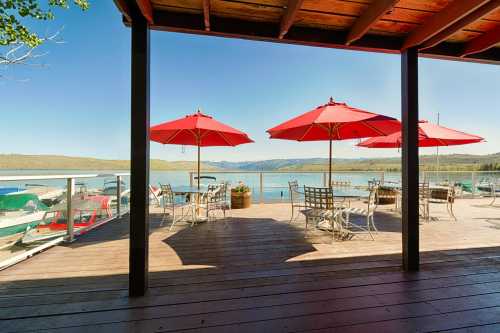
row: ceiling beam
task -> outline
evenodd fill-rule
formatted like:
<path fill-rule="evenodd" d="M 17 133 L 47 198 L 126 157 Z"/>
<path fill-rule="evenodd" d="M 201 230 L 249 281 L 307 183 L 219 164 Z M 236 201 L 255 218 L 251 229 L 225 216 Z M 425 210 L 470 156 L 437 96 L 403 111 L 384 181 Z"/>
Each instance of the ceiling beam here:
<path fill-rule="evenodd" d="M 432 47 L 444 41 L 454 34 L 468 25 L 480 19 L 500 7 L 500 0 L 492 0 L 476 10 L 469 15 L 459 20 L 431 38 L 424 42 L 419 48 L 424 49 Z"/>
<path fill-rule="evenodd" d="M 419 45 L 442 31 L 471 13 L 490 1 L 488 0 L 455 0 L 442 10 L 433 15 L 422 25 L 418 27 L 413 31 L 410 34 L 405 40 L 402 47 L 402 51 L 411 47 Z"/>
<path fill-rule="evenodd" d="M 374 1 L 362 14 L 355 22 L 351 28 L 346 39 L 346 45 L 349 45 L 353 42 L 361 38 L 376 22 L 396 4 L 400 0 L 380 0 L 378 1 Z"/>
<path fill-rule="evenodd" d="M 288 33 L 288 31 L 293 24 L 296 17 L 301 6 L 302 6 L 303 0 L 288 0 L 288 4 L 282 17 L 280 26 L 280 30 L 278 38 L 281 39 Z"/>
<path fill-rule="evenodd" d="M 203 9 L 204 21 L 205 29 L 206 31 L 210 31 L 210 0 L 203 0 Z"/>
<path fill-rule="evenodd" d="M 479 36 L 466 43 L 463 51 L 460 56 L 463 57 L 472 54 L 478 53 L 489 49 L 500 43 L 500 24 L 495 27 L 495 28 L 491 30 L 486 32 Z"/>
<path fill-rule="evenodd" d="M 150 0 L 136 0 L 138 6 L 142 14 L 151 25 L 153 22 L 153 8 L 151 3 Z"/>
<path fill-rule="evenodd" d="M 157 30 L 230 38 L 234 38 L 320 47 L 399 54 L 403 41 L 402 37 L 368 34 L 352 45 L 346 46 L 345 43 L 347 32 L 314 27 L 295 26 L 280 40 L 276 33 L 280 27 L 279 22 L 262 22 L 211 15 L 211 31 L 204 30 L 203 13 L 187 13 L 157 10 L 154 17 L 154 23 L 149 28 Z M 421 57 L 472 62 L 500 64 L 500 48 L 495 48 L 463 58 L 459 57 L 464 45 L 460 43 L 443 42 L 434 47 L 418 52 Z M 128 26 L 128 22 L 123 22 Z"/>

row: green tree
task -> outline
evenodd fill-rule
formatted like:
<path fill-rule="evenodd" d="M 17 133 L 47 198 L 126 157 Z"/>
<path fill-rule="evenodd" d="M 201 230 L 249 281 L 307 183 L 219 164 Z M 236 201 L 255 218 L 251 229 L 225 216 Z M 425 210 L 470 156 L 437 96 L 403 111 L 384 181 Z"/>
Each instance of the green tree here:
<path fill-rule="evenodd" d="M 45 42 L 58 38 L 58 33 L 48 36 L 42 36 L 28 26 L 28 23 L 35 21 L 43 21 L 54 20 L 55 17 L 53 11 L 56 7 L 65 9 L 69 8 L 69 0 L 0 0 L 0 65 L 5 66 L 19 64 L 26 64 L 39 56 L 33 53 L 34 49 L 40 46 Z M 86 10 L 90 7 L 88 0 L 72 0 L 73 3 L 82 10 Z"/>

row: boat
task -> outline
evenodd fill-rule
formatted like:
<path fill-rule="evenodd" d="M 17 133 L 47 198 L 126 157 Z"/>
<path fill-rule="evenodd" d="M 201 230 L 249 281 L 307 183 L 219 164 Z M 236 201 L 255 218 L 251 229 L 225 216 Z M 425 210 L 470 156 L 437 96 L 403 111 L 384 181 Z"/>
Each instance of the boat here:
<path fill-rule="evenodd" d="M 44 185 L 34 184 L 25 184 L 26 189 L 20 193 L 29 193 L 37 195 L 40 200 L 47 206 L 52 206 L 62 201 L 64 197 L 65 190 L 61 188 L 52 187 Z"/>
<path fill-rule="evenodd" d="M 487 183 L 481 183 L 476 186 L 476 189 L 481 192 L 492 193 L 493 189 L 494 188 L 495 188 L 495 192 L 498 196 L 500 193 L 500 185 L 495 185 Z"/>
<path fill-rule="evenodd" d="M 12 193 L 0 195 L 0 249 L 18 240 L 27 229 L 37 226 L 42 220 L 48 208 L 35 194 L 25 193 Z"/>
<path fill-rule="evenodd" d="M 100 221 L 108 219 L 112 217 L 111 204 L 111 200 L 109 196 L 99 195 L 86 195 L 82 196 L 76 196 L 71 200 L 74 232 L 76 236 L 86 233 L 88 229 Z M 41 222 L 32 228 L 28 228 L 20 241 L 24 244 L 31 244 L 37 242 L 44 241 L 58 237 L 63 236 L 67 234 L 67 224 L 66 201 L 62 201 L 45 212 Z"/>

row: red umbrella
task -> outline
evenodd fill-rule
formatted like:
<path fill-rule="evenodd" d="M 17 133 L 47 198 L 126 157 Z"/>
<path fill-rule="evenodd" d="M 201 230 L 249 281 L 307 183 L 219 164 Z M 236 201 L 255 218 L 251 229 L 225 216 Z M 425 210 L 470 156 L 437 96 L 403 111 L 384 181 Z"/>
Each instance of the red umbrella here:
<path fill-rule="evenodd" d="M 446 146 L 470 144 L 480 142 L 484 140 L 482 137 L 465 133 L 430 123 L 422 119 L 419 123 L 419 147 L 431 147 Z M 361 142 L 356 146 L 372 148 L 401 148 L 401 132 L 399 131 L 387 136 L 380 137 L 374 137 Z"/>
<path fill-rule="evenodd" d="M 183 118 L 156 125 L 150 128 L 150 137 L 152 141 L 158 142 L 164 144 L 169 144 L 190 145 L 198 147 L 198 165 L 197 169 L 198 175 L 198 189 L 200 185 L 200 147 L 213 146 L 236 146 L 242 144 L 254 142 L 245 133 L 214 120 L 213 118 L 198 111 L 196 114 L 188 115 Z"/>
<path fill-rule="evenodd" d="M 268 130 L 271 138 L 283 139 L 301 141 L 329 141 L 330 145 L 329 156 L 329 184 L 331 184 L 332 146 L 332 140 L 340 140 L 371 137 L 376 136 L 384 136 L 401 130 L 399 121 L 393 118 L 369 112 L 348 106 L 346 103 L 335 103 L 331 97 L 329 103 L 323 105 Z"/>

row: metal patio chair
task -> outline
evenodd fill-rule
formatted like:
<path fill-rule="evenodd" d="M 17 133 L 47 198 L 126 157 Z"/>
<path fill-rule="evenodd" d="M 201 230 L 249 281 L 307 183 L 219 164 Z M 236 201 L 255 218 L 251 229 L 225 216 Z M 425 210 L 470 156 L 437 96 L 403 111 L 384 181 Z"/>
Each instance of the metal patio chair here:
<path fill-rule="evenodd" d="M 291 214 L 290 223 L 292 223 L 299 215 L 301 209 L 302 211 L 305 207 L 304 198 L 304 194 L 299 191 L 299 185 L 297 180 L 293 180 L 288 182 L 289 188 L 289 193 L 291 208 Z M 297 212 L 297 215 L 294 214 Z"/>
<path fill-rule="evenodd" d="M 430 219 L 430 201 L 431 193 L 429 185 L 429 183 L 425 181 L 420 183 L 419 184 L 419 212 L 425 221 L 429 221 Z"/>
<path fill-rule="evenodd" d="M 170 215 L 171 216 L 172 222 L 169 231 L 171 231 L 177 221 L 182 220 L 186 216 L 185 211 L 187 208 L 192 218 L 191 226 L 195 225 L 194 224 L 195 218 L 195 214 L 194 210 L 195 206 L 191 201 L 185 202 L 178 202 L 174 199 L 176 199 L 175 193 L 174 193 L 170 184 L 160 184 L 161 192 L 161 198 L 163 209 L 163 216 L 160 225 L 161 227 Z M 178 212 L 180 208 L 181 212 L 180 218 L 177 218 L 176 212 Z"/>
<path fill-rule="evenodd" d="M 368 233 L 373 241 L 374 239 L 372 232 L 372 228 L 374 232 L 378 232 L 378 228 L 377 230 L 374 219 L 374 214 L 377 207 L 376 196 L 378 187 L 376 186 L 371 188 L 369 194 L 366 208 L 359 208 L 353 207 L 342 210 L 346 216 L 342 221 L 346 224 L 342 227 L 348 230 L 350 230 L 354 228 Z M 358 215 L 362 216 L 366 218 L 366 227 L 355 224 L 350 222 L 350 215 Z"/>
<path fill-rule="evenodd" d="M 318 227 L 325 229 L 325 223 L 326 221 L 326 226 L 332 233 L 332 242 L 334 242 L 336 228 L 342 236 L 342 223 L 339 219 L 344 208 L 342 206 L 335 202 L 332 189 L 328 188 L 312 187 L 304 186 L 304 199 L 305 207 L 301 212 L 306 217 L 305 232 L 305 237 L 307 237 L 308 226 L 311 221 Z"/>
<path fill-rule="evenodd" d="M 228 194 L 227 196 L 228 187 L 228 183 L 223 183 L 219 184 L 213 184 L 208 186 L 207 192 L 203 194 L 201 198 L 199 207 L 206 210 L 206 216 L 209 221 L 210 217 L 210 214 L 218 211 L 222 211 L 225 220 L 226 216 L 226 212 L 230 210 L 230 204 L 228 200 Z"/>

